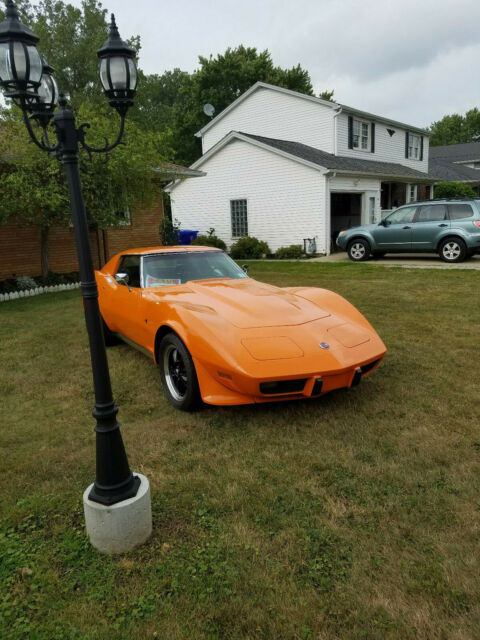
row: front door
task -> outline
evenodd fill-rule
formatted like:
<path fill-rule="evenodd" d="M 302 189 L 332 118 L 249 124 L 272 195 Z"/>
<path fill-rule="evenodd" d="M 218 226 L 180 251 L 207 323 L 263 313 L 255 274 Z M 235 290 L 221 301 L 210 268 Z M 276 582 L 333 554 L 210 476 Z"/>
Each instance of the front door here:
<path fill-rule="evenodd" d="M 124 273 L 128 275 L 128 280 L 127 284 L 115 283 L 115 289 L 110 298 L 109 318 L 111 319 L 111 330 L 118 332 L 136 343 L 141 343 L 142 337 L 144 330 L 142 323 L 143 322 L 141 310 L 142 302 L 142 290 L 140 286 L 140 256 L 132 255 L 124 255 L 121 259 L 116 273 Z"/>
<path fill-rule="evenodd" d="M 447 208 L 445 204 L 428 204 L 419 206 L 412 227 L 412 251 L 428 251 L 436 248 L 440 236 L 450 225 L 447 215 Z"/>
<path fill-rule="evenodd" d="M 416 210 L 416 205 L 403 207 L 393 212 L 380 224 L 372 231 L 378 251 L 382 251 L 407 252 L 411 250 L 412 244 L 412 232 L 413 222 Z"/>

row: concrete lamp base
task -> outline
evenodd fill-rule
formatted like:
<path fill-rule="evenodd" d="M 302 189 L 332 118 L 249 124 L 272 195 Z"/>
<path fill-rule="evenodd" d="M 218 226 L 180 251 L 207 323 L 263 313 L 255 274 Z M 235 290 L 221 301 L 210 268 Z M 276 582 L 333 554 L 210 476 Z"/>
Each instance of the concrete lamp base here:
<path fill-rule="evenodd" d="M 148 479 L 141 474 L 135 473 L 140 478 L 141 483 L 136 496 L 115 504 L 108 506 L 89 500 L 88 496 L 93 485 L 89 486 L 83 494 L 83 499 L 87 534 L 92 545 L 102 553 L 122 553 L 130 550 L 146 541 L 152 532 L 152 523 L 150 489 Z"/>

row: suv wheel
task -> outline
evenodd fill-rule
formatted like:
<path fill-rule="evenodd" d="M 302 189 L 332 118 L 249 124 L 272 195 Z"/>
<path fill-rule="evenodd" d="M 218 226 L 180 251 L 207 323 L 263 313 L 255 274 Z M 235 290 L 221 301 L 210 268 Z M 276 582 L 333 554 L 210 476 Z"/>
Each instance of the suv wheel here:
<path fill-rule="evenodd" d="M 369 258 L 371 253 L 371 249 L 370 245 L 366 239 L 359 238 L 352 241 L 349 245 L 347 249 L 347 253 L 350 259 L 354 261 L 364 261 Z"/>
<path fill-rule="evenodd" d="M 467 253 L 467 248 L 463 240 L 456 238 L 448 238 L 442 242 L 439 249 L 439 255 L 444 262 L 451 263 L 457 263 L 465 260 Z"/>

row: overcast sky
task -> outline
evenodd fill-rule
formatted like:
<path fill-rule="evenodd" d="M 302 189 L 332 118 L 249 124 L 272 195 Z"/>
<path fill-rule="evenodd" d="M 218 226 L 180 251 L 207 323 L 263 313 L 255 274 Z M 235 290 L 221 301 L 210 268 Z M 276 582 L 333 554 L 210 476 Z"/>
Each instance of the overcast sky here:
<path fill-rule="evenodd" d="M 337 102 L 420 126 L 427 126 L 447 113 L 462 112 L 480 104 L 480 0 L 258 0 L 189 0 L 162 2 L 155 0 L 104 0 L 102 6 L 115 13 L 122 38 L 139 34 L 142 42 L 140 65 L 146 73 L 159 73 L 177 67 L 192 72 L 198 65 L 198 55 L 215 55 L 240 44 L 269 50 L 276 65 L 291 67 L 298 63 L 309 71 L 316 94 L 325 89 L 334 89 Z M 82 0 L 70 0 L 73 4 L 80 5 Z"/>

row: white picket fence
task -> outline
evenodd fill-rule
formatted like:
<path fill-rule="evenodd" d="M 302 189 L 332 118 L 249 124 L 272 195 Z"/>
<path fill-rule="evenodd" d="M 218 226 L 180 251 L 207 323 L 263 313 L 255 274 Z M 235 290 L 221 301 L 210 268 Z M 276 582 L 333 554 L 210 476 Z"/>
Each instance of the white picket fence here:
<path fill-rule="evenodd" d="M 80 282 L 75 282 L 77 283 L 62 284 L 51 286 L 40 287 L 12 292 L 10 293 L 0 294 L 0 302 L 27 297 L 34 296 L 46 293 L 53 292 L 57 292 L 75 289 L 80 288 Z"/>

